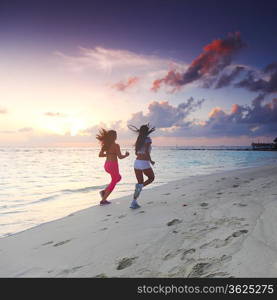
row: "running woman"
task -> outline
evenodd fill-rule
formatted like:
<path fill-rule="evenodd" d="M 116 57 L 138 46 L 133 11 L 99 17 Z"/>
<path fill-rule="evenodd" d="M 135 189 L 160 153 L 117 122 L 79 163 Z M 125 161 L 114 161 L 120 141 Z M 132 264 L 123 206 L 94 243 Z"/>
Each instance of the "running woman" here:
<path fill-rule="evenodd" d="M 155 176 L 151 165 L 154 165 L 155 163 L 151 158 L 150 154 L 152 141 L 149 136 L 154 130 L 155 132 L 155 127 L 150 128 L 150 124 L 145 124 L 147 125 L 142 125 L 139 129 L 134 126 L 130 125 L 128 126 L 130 130 L 137 133 L 138 135 L 135 146 L 136 159 L 134 163 L 134 171 L 138 182 L 135 187 L 135 190 L 132 202 L 130 208 L 135 209 L 141 207 L 137 202 L 137 200 L 143 187 L 147 186 L 154 181 Z M 144 182 L 144 174 L 147 178 Z"/>
<path fill-rule="evenodd" d="M 100 195 L 102 199 L 100 202 L 100 205 L 110 204 L 111 202 L 107 200 L 108 197 L 114 189 L 116 184 L 121 180 L 121 176 L 119 172 L 118 158 L 121 159 L 125 158 L 129 156 L 129 152 L 126 151 L 125 155 L 122 154 L 120 148 L 119 144 L 116 144 L 117 135 L 116 131 L 112 130 L 107 131 L 103 128 L 99 130 L 99 134 L 95 137 L 101 142 L 101 149 L 99 153 L 99 157 L 106 157 L 106 160 L 104 166 L 105 171 L 110 174 L 111 178 L 111 182 L 104 190 L 100 191 Z"/>

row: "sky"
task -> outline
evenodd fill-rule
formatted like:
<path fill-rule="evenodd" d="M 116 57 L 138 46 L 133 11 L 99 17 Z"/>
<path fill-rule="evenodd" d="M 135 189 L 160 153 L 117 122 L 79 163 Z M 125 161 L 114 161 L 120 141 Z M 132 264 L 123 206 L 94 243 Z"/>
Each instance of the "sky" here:
<path fill-rule="evenodd" d="M 254 141 L 271 142 L 277 135 L 277 2 L 269 0 L 261 1 L 240 0 L 226 1 L 185 0 L 95 1 L 2 1 L 0 7 L 0 147 L 48 147 L 55 146 L 85 147 L 98 145 L 95 136 L 100 128 L 115 129 L 118 133 L 118 141 L 124 145 L 133 145 L 135 137 L 128 128 L 128 124 L 139 126 L 149 123 L 157 129 L 152 135 L 156 145 L 182 145 L 187 146 L 210 145 L 249 145 Z"/>

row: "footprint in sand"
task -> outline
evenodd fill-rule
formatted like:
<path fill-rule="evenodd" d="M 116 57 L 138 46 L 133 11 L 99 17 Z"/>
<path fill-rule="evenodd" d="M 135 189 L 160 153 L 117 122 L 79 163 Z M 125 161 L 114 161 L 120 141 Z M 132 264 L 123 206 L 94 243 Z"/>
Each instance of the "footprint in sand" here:
<path fill-rule="evenodd" d="M 170 226 L 178 224 L 182 222 L 182 221 L 178 219 L 174 219 L 166 224 L 168 225 L 166 226 Z"/>
<path fill-rule="evenodd" d="M 161 194 L 164 195 L 170 195 L 172 193 L 164 193 L 166 194 Z"/>
<path fill-rule="evenodd" d="M 197 251 L 193 248 L 192 248 L 188 250 L 186 250 L 182 253 L 181 260 L 183 260 L 190 254 L 196 253 L 194 252 Z"/>
<path fill-rule="evenodd" d="M 65 244 L 71 241 L 71 239 L 67 240 L 54 244 L 53 247 L 57 247 Z"/>
<path fill-rule="evenodd" d="M 224 272 L 216 272 L 218 273 L 213 273 L 206 275 L 208 276 L 204 276 L 202 277 L 209 278 L 220 278 L 225 277 L 231 274 Z"/>
<path fill-rule="evenodd" d="M 227 245 L 227 241 L 225 240 L 215 239 L 210 242 L 204 244 L 200 246 L 200 249 L 205 249 L 210 247 L 219 248 Z"/>
<path fill-rule="evenodd" d="M 189 279 L 191 276 L 192 278 L 199 277 L 205 273 L 207 273 L 213 266 L 213 264 L 211 263 L 196 263 L 198 264 L 194 265 L 191 271 L 188 275 Z"/>
<path fill-rule="evenodd" d="M 95 278 L 108 278 L 108 276 L 104 273 L 103 273 L 96 275 Z"/>
<path fill-rule="evenodd" d="M 218 192 L 217 195 L 222 195 L 223 193 L 222 192 Z"/>
<path fill-rule="evenodd" d="M 240 230 L 235 232 L 231 235 L 234 237 L 238 237 L 242 235 L 243 234 L 245 234 L 249 231 L 247 230 Z"/>
<path fill-rule="evenodd" d="M 139 257 L 134 257 L 130 258 L 124 257 L 126 258 L 123 258 L 120 260 L 116 269 L 119 270 L 125 269 L 126 268 L 132 265 L 134 260 L 135 260 Z"/>
<path fill-rule="evenodd" d="M 166 260 L 164 261 L 171 259 L 175 257 L 182 252 L 182 249 L 179 249 L 174 252 L 170 252 L 162 258 L 164 259 L 162 260 Z"/>
<path fill-rule="evenodd" d="M 248 204 L 240 203 L 235 203 L 232 205 L 237 205 L 241 207 L 246 207 L 247 205 Z"/>
<path fill-rule="evenodd" d="M 235 217 L 227 218 L 229 217 L 224 217 L 216 220 L 214 220 L 214 224 L 218 226 L 221 225 L 229 225 L 227 226 L 232 225 L 230 226 L 235 225 L 233 226 L 241 225 L 241 222 L 246 220 L 244 219 L 246 218 L 239 218 Z"/>
<path fill-rule="evenodd" d="M 100 231 L 104 231 L 108 229 L 109 228 L 103 227 L 105 228 L 101 228 Z"/>
<path fill-rule="evenodd" d="M 208 205 L 209 204 L 204 202 L 199 205 L 202 207 L 207 207 Z"/>
<path fill-rule="evenodd" d="M 150 202 L 147 202 L 147 204 L 151 204 L 155 202 L 152 201 L 148 201 Z"/>
<path fill-rule="evenodd" d="M 192 269 L 189 273 L 187 277 L 205 277 L 201 275 L 205 275 L 208 276 L 206 274 L 212 271 L 216 271 L 222 266 L 224 262 L 227 262 L 231 260 L 232 258 L 231 256 L 223 255 L 221 258 L 217 259 L 209 259 L 205 260 L 204 258 L 203 262 L 199 262 L 194 265 Z"/>
<path fill-rule="evenodd" d="M 64 275 L 72 273 L 79 269 L 80 269 L 84 266 L 77 266 L 75 267 L 74 267 L 70 269 L 66 269 L 59 273 L 58 275 Z"/>
<path fill-rule="evenodd" d="M 121 215 L 117 217 L 120 219 L 126 217 L 128 215 Z"/>
<path fill-rule="evenodd" d="M 41 245 L 43 246 L 48 245 L 54 243 L 53 241 L 48 241 L 50 242 L 47 242 Z"/>
<path fill-rule="evenodd" d="M 238 184 L 234 184 L 233 187 L 234 188 L 236 188 L 240 186 Z"/>
<path fill-rule="evenodd" d="M 233 233 L 233 234 L 229 236 L 224 240 L 219 239 L 215 239 L 210 242 L 204 244 L 200 246 L 200 249 L 205 249 L 209 247 L 220 248 L 228 245 L 232 241 L 234 237 L 238 237 L 242 235 L 243 234 L 245 234 L 249 231 L 247 230 L 240 230 Z"/>

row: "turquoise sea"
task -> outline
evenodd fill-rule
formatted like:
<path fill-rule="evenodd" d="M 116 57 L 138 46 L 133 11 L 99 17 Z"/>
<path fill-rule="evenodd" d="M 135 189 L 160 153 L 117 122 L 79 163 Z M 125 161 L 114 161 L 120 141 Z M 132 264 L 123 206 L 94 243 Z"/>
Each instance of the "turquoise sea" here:
<path fill-rule="evenodd" d="M 43 223 L 66 216 L 76 211 L 99 204 L 99 191 L 109 183 L 111 177 L 103 170 L 104 158 L 98 158 L 98 148 L 2 148 L 0 154 L 0 237 L 4 237 Z M 153 168 L 156 175 L 154 183 L 149 188 L 163 184 L 173 180 L 179 179 L 200 174 L 207 174 L 254 166 L 270 164 L 277 164 L 277 152 L 259 151 L 246 151 L 244 147 L 234 147 L 242 151 L 237 151 L 232 148 L 221 147 L 221 150 L 215 150 L 211 147 L 206 150 L 195 150 L 190 147 L 153 147 L 152 158 L 156 163 Z M 117 186 L 109 199 L 114 199 L 124 195 L 129 195 L 133 193 L 136 181 L 133 169 L 134 153 L 133 149 L 122 147 L 122 153 L 126 150 L 130 152 L 130 157 L 119 161 L 122 180 Z"/>

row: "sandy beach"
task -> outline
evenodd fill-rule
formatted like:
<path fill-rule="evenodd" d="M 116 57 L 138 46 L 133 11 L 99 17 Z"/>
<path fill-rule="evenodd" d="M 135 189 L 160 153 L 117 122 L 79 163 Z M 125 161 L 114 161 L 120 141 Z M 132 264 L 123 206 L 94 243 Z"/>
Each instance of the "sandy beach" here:
<path fill-rule="evenodd" d="M 103 207 L 95 206 L 72 214 L 64 218 L 40 225 L 17 234 L 0 239 L 0 277 L 149 277 L 277 277 L 277 220 L 277 166 L 263 166 L 219 173 L 211 175 L 194 176 L 157 187 L 144 190 L 139 199 L 141 209 L 133 210 L 129 209 L 130 195 L 112 201 L 111 205 Z"/>

